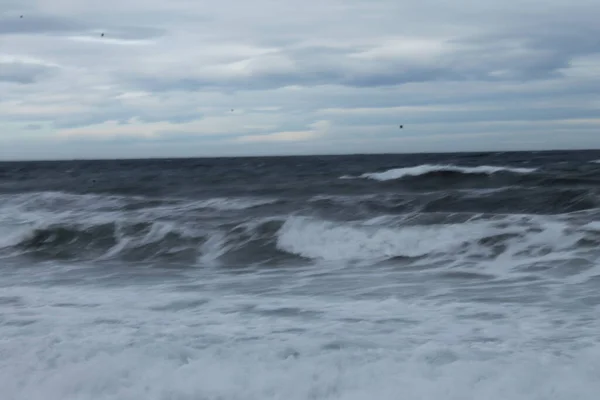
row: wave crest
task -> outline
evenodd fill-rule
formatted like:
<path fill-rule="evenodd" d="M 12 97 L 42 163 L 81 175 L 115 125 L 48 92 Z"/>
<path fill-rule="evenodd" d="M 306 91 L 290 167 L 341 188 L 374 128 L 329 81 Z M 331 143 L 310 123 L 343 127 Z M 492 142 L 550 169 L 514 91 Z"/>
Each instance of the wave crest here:
<path fill-rule="evenodd" d="M 552 252 L 569 251 L 575 248 L 585 238 L 596 244 L 598 238 L 593 238 L 581 230 L 573 229 L 565 222 L 540 218 L 507 216 L 494 220 L 475 220 L 459 223 L 441 223 L 425 225 L 411 225 L 400 221 L 400 226 L 382 226 L 383 219 L 358 223 L 339 223 L 302 217 L 294 217 L 287 219 L 278 233 L 277 247 L 283 250 L 306 258 L 330 261 L 374 261 L 400 257 L 407 258 L 429 257 L 450 260 L 464 259 L 472 257 L 492 259 L 502 255 L 509 258 L 536 257 Z"/>
<path fill-rule="evenodd" d="M 426 164 L 410 167 L 396 168 L 381 172 L 375 172 L 365 173 L 357 177 L 342 176 L 341 179 L 354 179 L 359 178 L 370 179 L 380 181 L 384 181 L 401 179 L 407 177 L 413 177 L 426 175 L 436 173 L 481 174 L 489 175 L 501 172 L 524 174 L 535 172 L 537 168 L 520 168 L 512 167 L 490 166 L 464 167 L 452 165 L 439 165 Z"/>

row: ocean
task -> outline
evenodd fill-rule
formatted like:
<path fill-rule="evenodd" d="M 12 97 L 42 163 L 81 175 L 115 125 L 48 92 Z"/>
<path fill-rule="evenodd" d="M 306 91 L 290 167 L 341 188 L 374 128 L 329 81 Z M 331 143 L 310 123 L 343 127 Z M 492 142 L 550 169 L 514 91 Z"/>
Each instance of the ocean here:
<path fill-rule="evenodd" d="M 600 151 L 538 152 L 88 161 L 0 163 L 0 384 L 2 400 L 308 400 L 397 400 L 598 399 L 600 382 Z"/>

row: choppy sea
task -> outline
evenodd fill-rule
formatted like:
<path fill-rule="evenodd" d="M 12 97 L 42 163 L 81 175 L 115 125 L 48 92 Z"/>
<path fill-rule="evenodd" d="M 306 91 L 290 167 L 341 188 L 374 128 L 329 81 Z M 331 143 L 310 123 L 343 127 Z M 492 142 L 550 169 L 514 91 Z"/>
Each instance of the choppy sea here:
<path fill-rule="evenodd" d="M 0 398 L 4 400 L 334 400 L 486 400 L 599 399 L 600 391 L 600 152 L 524 152 L 444 154 L 43 162 L 0 163 Z"/>

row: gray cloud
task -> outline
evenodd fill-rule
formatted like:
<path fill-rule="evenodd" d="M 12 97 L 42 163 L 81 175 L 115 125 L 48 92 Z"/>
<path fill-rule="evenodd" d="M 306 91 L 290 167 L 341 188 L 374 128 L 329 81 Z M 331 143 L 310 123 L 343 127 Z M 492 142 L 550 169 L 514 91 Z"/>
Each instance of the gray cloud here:
<path fill-rule="evenodd" d="M 297 50 L 292 47 L 281 49 L 275 56 L 271 54 L 256 58 L 257 68 L 251 74 L 216 77 L 196 75 L 184 76 L 127 76 L 129 80 L 138 87 L 155 91 L 186 90 L 192 91 L 212 89 L 259 90 L 273 89 L 293 85 L 306 86 L 339 85 L 353 87 L 374 87 L 391 86 L 412 83 L 439 81 L 515 81 L 519 82 L 558 78 L 562 76 L 564 69 L 569 67 L 575 57 L 600 53 L 600 28 L 563 34 L 553 32 L 548 34 L 530 33 L 492 34 L 480 37 L 472 37 L 451 41 L 448 45 L 457 47 L 452 53 L 435 56 L 425 62 L 416 62 L 408 58 L 399 56 L 387 59 L 357 60 L 357 50 L 321 47 Z M 286 60 L 286 66 L 276 67 L 278 59 Z M 278 57 L 273 66 L 269 66 L 274 57 Z"/>
<path fill-rule="evenodd" d="M 146 0 L 92 2 L 5 0 L 0 7 L 0 119 L 10 126 L 11 138 L 0 132 L 0 142 L 12 144 L 0 157 L 40 155 L 31 143 L 42 143 L 54 155 L 78 154 L 82 157 L 125 156 L 282 153 L 468 150 L 600 146 L 600 104 L 597 71 L 600 66 L 600 28 L 596 20 L 600 7 L 596 0 L 531 2 L 513 0 L 445 3 L 440 0 L 379 1 L 257 0 L 250 3 L 239 0 L 222 0 L 217 3 Z M 254 140 L 263 134 L 267 141 L 237 143 L 242 136 Z M 281 135 L 299 138 L 297 142 L 280 142 Z"/>
<path fill-rule="evenodd" d="M 55 72 L 56 68 L 50 66 L 35 64 L 13 61 L 15 62 L 0 62 L 0 82 L 10 82 L 22 84 L 32 84 L 42 77 L 47 76 Z"/>
<path fill-rule="evenodd" d="M 184 111 L 178 112 L 150 112 L 142 110 L 134 110 L 124 107 L 115 107 L 111 109 L 98 111 L 93 111 L 76 115 L 70 115 L 61 117 L 54 119 L 52 123 L 53 127 L 59 129 L 80 127 L 100 123 L 111 120 L 116 121 L 122 124 L 126 124 L 131 118 L 135 118 L 140 121 L 150 123 L 168 120 L 177 123 L 183 123 L 198 120 L 202 118 L 204 114 L 197 112 Z"/>
<path fill-rule="evenodd" d="M 409 113 L 399 110 L 395 113 L 389 113 L 385 115 L 343 115 L 331 119 L 341 126 L 350 126 L 357 125 L 366 126 L 386 125 L 395 127 L 399 124 L 410 125 L 419 124 L 442 123 L 450 125 L 460 123 L 487 122 L 491 123 L 504 121 L 526 121 L 530 122 L 553 121 L 568 119 L 590 119 L 597 118 L 599 114 L 597 108 L 562 107 L 558 108 L 529 108 L 525 109 L 510 106 L 499 109 L 486 109 L 435 111 L 423 113 Z"/>
<path fill-rule="evenodd" d="M 80 19 L 70 18 L 52 15 L 34 13 L 30 14 L 25 13 L 21 19 L 20 15 L 0 16 L 0 35 L 21 35 L 25 34 L 42 35 L 85 35 L 96 36 L 101 32 L 107 33 L 107 38 L 126 40 L 138 40 L 154 38 L 162 36 L 167 32 L 164 29 L 150 26 L 140 26 L 128 24 L 116 24 L 110 21 L 104 22 L 100 24 L 95 24 L 85 19 Z"/>
<path fill-rule="evenodd" d="M 0 35 L 7 34 L 56 33 L 68 33 L 82 30 L 86 28 L 81 24 L 69 19 L 55 16 L 31 15 L 26 15 L 21 19 L 18 15 L 8 16 L 0 17 Z"/>

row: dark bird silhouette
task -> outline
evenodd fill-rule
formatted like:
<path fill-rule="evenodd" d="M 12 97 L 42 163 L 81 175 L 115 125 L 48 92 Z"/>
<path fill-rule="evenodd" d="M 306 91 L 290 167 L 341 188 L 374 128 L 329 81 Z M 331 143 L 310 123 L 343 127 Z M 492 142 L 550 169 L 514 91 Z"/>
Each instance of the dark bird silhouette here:
<path fill-rule="evenodd" d="M 101 37 L 104 37 L 104 33 L 101 33 Z"/>
<path fill-rule="evenodd" d="M 403 125 L 399 125 L 399 128 L 402 129 L 403 127 Z"/>
<path fill-rule="evenodd" d="M 23 16 L 23 15 L 21 15 L 20 17 L 22 20 Z"/>

